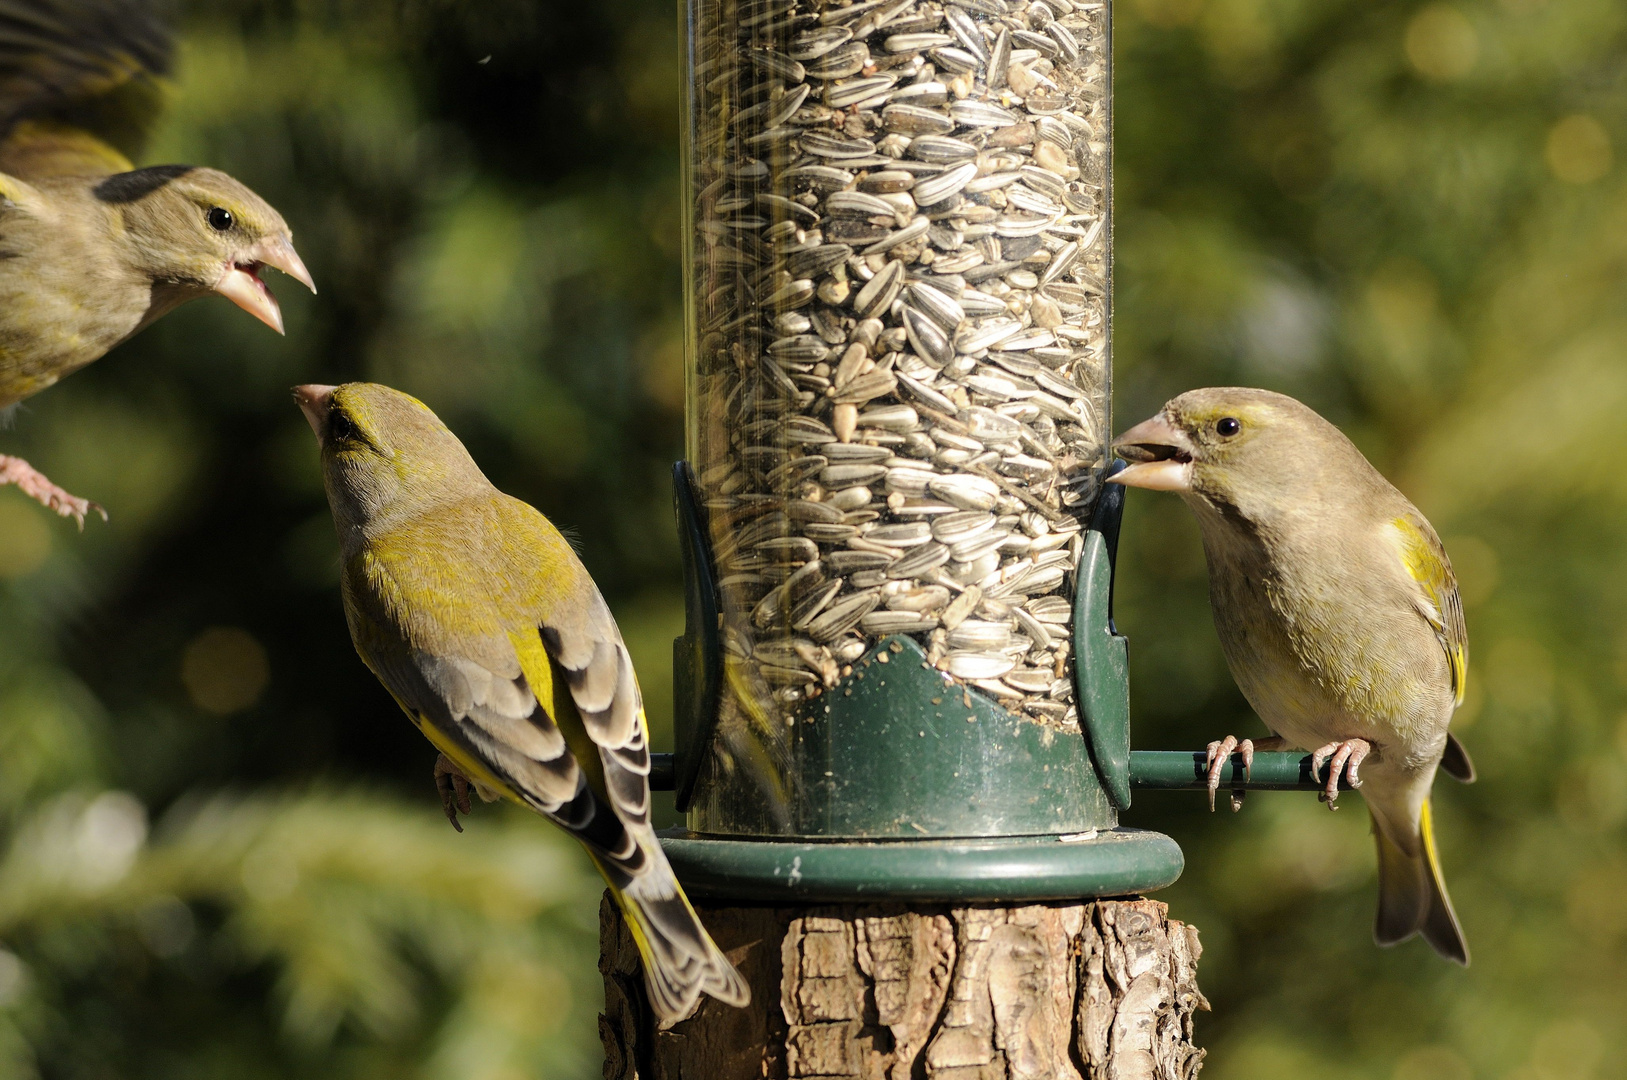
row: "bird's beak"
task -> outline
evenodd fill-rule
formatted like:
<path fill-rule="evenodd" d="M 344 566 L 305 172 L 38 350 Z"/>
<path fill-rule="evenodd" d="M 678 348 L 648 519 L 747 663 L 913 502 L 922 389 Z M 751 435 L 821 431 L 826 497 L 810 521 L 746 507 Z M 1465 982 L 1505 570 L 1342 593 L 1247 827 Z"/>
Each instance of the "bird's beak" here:
<path fill-rule="evenodd" d="M 269 326 L 280 334 L 284 334 L 284 325 L 278 302 L 258 275 L 262 266 L 272 266 L 295 278 L 316 294 L 313 278 L 286 236 L 271 236 L 263 239 L 240 253 L 232 266 L 228 267 L 214 289 Z"/>
<path fill-rule="evenodd" d="M 1147 489 L 1180 492 L 1190 490 L 1191 482 L 1193 445 L 1187 435 L 1160 413 L 1123 433 L 1113 444 L 1114 452 L 1131 463 L 1127 468 L 1108 478 L 1109 482 Z"/>
<path fill-rule="evenodd" d="M 293 395 L 320 443 L 323 436 L 323 426 L 330 408 L 331 396 L 337 387 L 331 385 L 305 384 L 293 388 Z"/>

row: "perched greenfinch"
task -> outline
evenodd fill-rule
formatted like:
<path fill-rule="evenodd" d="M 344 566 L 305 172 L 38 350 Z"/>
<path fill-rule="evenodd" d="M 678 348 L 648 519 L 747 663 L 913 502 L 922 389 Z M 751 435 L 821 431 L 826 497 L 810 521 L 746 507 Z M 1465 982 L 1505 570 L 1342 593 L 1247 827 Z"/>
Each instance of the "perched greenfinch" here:
<path fill-rule="evenodd" d="M 317 436 L 327 494 L 342 547 L 342 599 L 355 649 L 441 756 L 434 771 L 446 814 L 459 829 L 457 813 L 470 811 L 469 785 L 488 801 L 504 797 L 553 820 L 586 846 L 627 920 L 642 958 L 651 1007 L 664 1022 L 685 1016 L 703 991 L 736 1006 L 749 1002 L 749 988 L 703 929 L 667 862 L 650 823 L 648 734 L 634 669 L 610 610 L 569 543 L 540 512 L 493 487 L 452 432 L 425 405 L 407 395 L 375 383 L 296 387 L 295 397 Z"/>
<path fill-rule="evenodd" d="M 1464 782 L 1474 778 L 1469 758 L 1447 727 L 1464 696 L 1468 639 L 1456 580 L 1441 542 L 1429 522 L 1333 425 L 1293 398 L 1257 389 L 1213 388 L 1190 391 L 1168 402 L 1159 414 L 1121 434 L 1113 448 L 1131 464 L 1111 480 L 1119 484 L 1178 493 L 1198 519 L 1208 570 L 1213 615 L 1230 671 L 1273 738 L 1240 742 L 1229 736 L 1208 746 L 1211 809 L 1223 762 L 1238 748 L 1248 766 L 1256 749 L 1310 749 L 1318 770 L 1331 757 L 1323 798 L 1333 804 L 1342 776 L 1366 798 L 1377 843 L 1380 892 L 1374 939 L 1386 946 L 1420 933 L 1440 955 L 1466 965 L 1470 954 L 1442 879 L 1431 822 L 1430 796 L 1437 765 Z"/>
<path fill-rule="evenodd" d="M 149 0 L 0 0 L 0 413 L 97 359 L 175 307 L 193 298 L 220 293 L 281 333 L 281 310 L 259 276 L 262 266 L 276 267 L 314 290 L 312 278 L 292 246 L 289 228 L 277 211 L 243 184 L 213 169 L 172 164 L 136 169 L 127 157 L 157 115 L 172 50 L 171 35 Z M 18 458 L 0 456 L 0 485 L 13 484 L 61 515 L 82 519 L 95 505 L 65 492 Z"/>

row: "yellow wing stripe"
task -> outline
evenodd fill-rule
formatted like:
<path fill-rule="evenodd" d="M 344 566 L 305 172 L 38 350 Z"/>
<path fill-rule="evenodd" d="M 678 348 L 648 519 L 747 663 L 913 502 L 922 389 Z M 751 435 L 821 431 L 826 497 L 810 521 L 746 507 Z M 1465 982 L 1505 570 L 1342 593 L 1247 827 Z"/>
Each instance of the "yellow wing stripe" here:
<path fill-rule="evenodd" d="M 1408 573 L 1423 590 L 1436 611 L 1439 621 L 1435 628 L 1442 636 L 1451 671 L 1456 705 L 1462 705 L 1466 689 L 1467 665 L 1466 637 L 1462 628 L 1461 602 L 1455 578 L 1436 539 L 1408 517 L 1397 517 L 1390 523 L 1400 537 L 1400 558 Z"/>
<path fill-rule="evenodd" d="M 559 729 L 571 753 L 595 794 L 606 803 L 610 801 L 603 778 L 604 768 L 597 746 L 587 732 L 568 689 L 556 678 L 555 665 L 542 640 L 539 629 L 512 633 L 508 634 L 519 658 L 522 671 L 543 709 Z"/>

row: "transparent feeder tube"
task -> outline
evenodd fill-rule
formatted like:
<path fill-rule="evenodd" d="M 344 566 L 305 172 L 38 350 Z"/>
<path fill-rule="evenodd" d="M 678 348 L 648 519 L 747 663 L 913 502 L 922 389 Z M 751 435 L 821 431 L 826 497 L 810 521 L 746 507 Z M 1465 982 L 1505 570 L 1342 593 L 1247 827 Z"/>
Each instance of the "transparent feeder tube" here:
<path fill-rule="evenodd" d="M 689 350 L 689 452 L 724 609 L 725 713 L 767 728 L 808 717 L 858 659 L 893 634 L 915 638 L 947 682 L 978 690 L 1037 723 L 1064 729 L 1078 726 L 1070 648 L 1076 566 L 1104 467 L 1110 388 L 1110 15 L 1105 3 L 895 0 L 692 0 L 687 16 L 690 77 L 686 152 Z"/>

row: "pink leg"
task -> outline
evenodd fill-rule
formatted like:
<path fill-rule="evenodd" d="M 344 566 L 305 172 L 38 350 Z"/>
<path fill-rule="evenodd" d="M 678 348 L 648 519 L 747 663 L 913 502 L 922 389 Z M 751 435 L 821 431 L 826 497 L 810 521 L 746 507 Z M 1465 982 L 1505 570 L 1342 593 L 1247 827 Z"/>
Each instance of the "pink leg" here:
<path fill-rule="evenodd" d="M 458 818 L 459 811 L 466 816 L 473 811 L 470 796 L 470 782 L 452 763 L 445 755 L 440 754 L 434 766 L 434 779 L 443 804 L 443 809 L 455 829 L 461 833 L 463 829 Z"/>
<path fill-rule="evenodd" d="M 1359 766 L 1372 751 L 1371 744 L 1361 738 L 1341 741 L 1331 742 L 1314 751 L 1312 755 L 1313 773 L 1320 771 L 1323 763 L 1331 757 L 1326 783 L 1320 798 L 1329 804 L 1330 809 L 1336 809 L 1341 773 L 1345 775 L 1351 788 L 1360 788 Z"/>
<path fill-rule="evenodd" d="M 108 518 L 105 510 L 96 503 L 73 495 L 56 485 L 22 459 L 0 454 L 0 486 L 14 484 L 25 494 L 61 516 L 74 518 L 81 529 L 87 514 L 94 510 L 104 521 Z"/>
<path fill-rule="evenodd" d="M 1256 750 L 1265 751 L 1282 749 L 1287 743 L 1280 736 L 1272 736 L 1257 741 L 1244 739 L 1240 743 L 1234 736 L 1229 736 L 1208 744 L 1206 762 L 1210 812 L 1215 811 L 1215 798 L 1224 765 L 1234 751 L 1240 753 L 1244 760 L 1245 779 L 1251 774 L 1253 757 Z M 1240 811 L 1245 791 L 1235 789 L 1231 794 L 1231 805 L 1233 812 Z"/>

